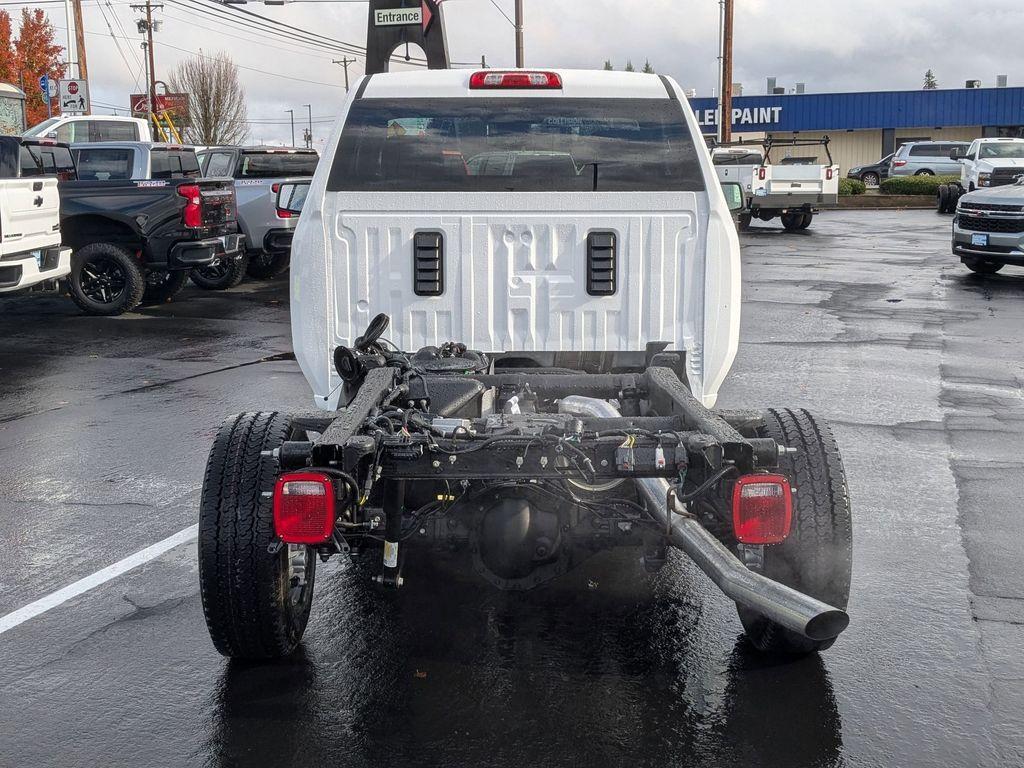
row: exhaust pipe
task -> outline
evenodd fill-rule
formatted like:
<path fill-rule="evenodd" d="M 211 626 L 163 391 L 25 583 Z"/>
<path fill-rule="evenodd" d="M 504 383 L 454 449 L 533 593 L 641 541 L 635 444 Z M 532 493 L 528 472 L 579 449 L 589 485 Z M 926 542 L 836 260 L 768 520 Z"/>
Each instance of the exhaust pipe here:
<path fill-rule="evenodd" d="M 668 494 L 671 488 L 667 480 L 659 478 L 642 478 L 635 481 L 653 517 L 669 531 L 671 543 L 684 551 L 727 597 L 781 625 L 815 641 L 824 641 L 837 637 L 850 623 L 846 612 L 750 570 L 726 547 L 693 518 L 677 516 L 673 517 L 668 508 Z M 609 402 L 586 397 L 572 396 L 559 401 L 559 412 L 578 416 L 616 419 L 622 415 Z"/>

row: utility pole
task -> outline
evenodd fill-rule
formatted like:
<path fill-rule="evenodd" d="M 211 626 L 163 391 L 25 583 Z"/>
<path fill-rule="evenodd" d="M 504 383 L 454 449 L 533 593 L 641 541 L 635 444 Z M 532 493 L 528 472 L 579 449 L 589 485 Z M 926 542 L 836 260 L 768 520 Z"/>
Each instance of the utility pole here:
<path fill-rule="evenodd" d="M 156 110 L 155 71 L 153 32 L 158 26 L 153 20 L 152 13 L 153 9 L 163 9 L 163 4 L 154 5 L 150 0 L 146 0 L 145 5 L 130 5 L 131 10 L 145 11 L 145 19 L 138 20 L 137 27 L 139 32 L 145 34 L 147 38 L 145 46 L 148 54 L 148 66 L 147 89 L 150 120 Z"/>
<path fill-rule="evenodd" d="M 312 131 L 312 127 L 311 104 L 303 105 L 307 108 L 308 112 L 308 131 L 306 137 L 307 148 L 312 148 L 313 136 Z"/>
<path fill-rule="evenodd" d="M 721 114 L 719 119 L 721 130 L 722 143 L 729 143 L 732 139 L 733 52 L 734 10 L 734 0 L 724 0 L 723 28 Z"/>
<path fill-rule="evenodd" d="M 525 67 L 524 35 L 524 11 L 523 4 L 524 0 L 516 0 L 515 5 L 516 54 L 516 67 L 521 68 Z"/>
<path fill-rule="evenodd" d="M 333 60 L 332 63 L 343 66 L 344 70 L 346 92 L 350 91 L 349 76 L 349 65 L 358 62 L 355 58 L 350 59 L 345 57 L 341 60 Z"/>
<path fill-rule="evenodd" d="M 88 80 L 88 73 L 87 66 L 83 16 L 81 0 L 72 0 L 76 43 L 76 49 L 78 69 L 78 75 L 80 79 Z"/>
<path fill-rule="evenodd" d="M 292 109 L 285 110 L 290 114 L 291 128 L 291 146 L 294 147 L 295 145 L 295 133 L 294 110 Z"/>

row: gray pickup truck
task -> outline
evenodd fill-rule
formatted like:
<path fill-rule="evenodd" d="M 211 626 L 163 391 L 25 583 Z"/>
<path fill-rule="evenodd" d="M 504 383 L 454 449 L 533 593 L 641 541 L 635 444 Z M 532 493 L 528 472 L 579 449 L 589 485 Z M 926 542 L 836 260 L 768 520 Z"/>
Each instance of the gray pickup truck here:
<path fill-rule="evenodd" d="M 959 199 L 954 220 L 952 250 L 969 270 L 979 274 L 995 274 L 1008 265 L 1024 266 L 1024 179 L 1014 185 L 983 189 L 968 193 Z"/>
<path fill-rule="evenodd" d="M 315 150 L 298 148 L 240 147 L 208 147 L 199 153 L 200 161 L 204 177 L 234 178 L 240 230 L 246 237 L 249 258 L 248 273 L 252 278 L 267 279 L 283 273 L 289 266 L 292 239 L 298 218 L 276 207 L 277 193 L 282 183 L 312 178 L 320 158 Z"/>

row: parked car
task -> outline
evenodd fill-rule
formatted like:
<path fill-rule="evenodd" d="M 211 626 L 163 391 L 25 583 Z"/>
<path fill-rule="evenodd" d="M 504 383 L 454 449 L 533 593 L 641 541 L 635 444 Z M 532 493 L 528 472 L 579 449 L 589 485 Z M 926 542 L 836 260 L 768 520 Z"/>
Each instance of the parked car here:
<path fill-rule="evenodd" d="M 266 660 L 296 650 L 310 618 L 317 561 L 357 557 L 381 590 L 397 590 L 417 577 L 417 564 L 429 557 L 462 558 L 494 590 L 538 589 L 604 550 L 633 548 L 652 572 L 666 564 L 669 546 L 684 551 L 736 605 L 751 646 L 775 655 L 805 654 L 827 649 L 847 626 L 852 556 L 851 514 L 842 461 L 828 426 L 804 410 L 712 411 L 738 347 L 741 309 L 740 246 L 726 197 L 683 90 L 668 77 L 625 72 L 452 70 L 375 74 L 354 87 L 300 211 L 291 275 L 293 349 L 321 413 L 246 413 L 223 422 L 209 456 L 199 510 L 199 578 L 206 621 L 214 647 L 229 657 Z M 550 173 L 505 162 L 470 166 L 467 159 L 510 153 L 551 153 Z M 737 208 L 745 201 L 737 183 L 726 183 Z M 792 363 L 781 358 L 766 363 L 782 371 Z"/>
<path fill-rule="evenodd" d="M 98 181 L 117 180 L 160 180 L 198 178 L 202 175 L 195 148 L 180 145 L 142 142 L 90 142 L 71 144 L 71 151 L 76 163 L 78 179 Z"/>
<path fill-rule="evenodd" d="M 115 116 L 94 116 L 58 116 L 50 118 L 28 129 L 22 136 L 33 138 L 50 138 L 62 143 L 120 141 L 152 141 L 152 135 L 149 124 L 145 119 Z"/>
<path fill-rule="evenodd" d="M 777 139 L 770 137 L 757 144 L 746 142 L 718 146 L 711 152 L 719 181 L 739 183 L 745 192 L 747 209 L 738 217 L 741 230 L 747 228 L 753 219 L 769 221 L 779 216 L 786 231 L 807 230 L 819 209 L 838 205 L 839 167 L 834 164 L 829 148 L 830 138 L 812 139 Z M 828 160 L 827 164 L 821 164 L 817 156 L 784 157 L 774 164 L 771 155 L 773 148 L 823 147 Z"/>
<path fill-rule="evenodd" d="M 954 219 L 952 244 L 953 252 L 969 270 L 981 274 L 995 274 L 1008 265 L 1024 266 L 1024 181 L 1019 181 L 1013 185 L 979 190 L 965 194 L 959 198 Z"/>
<path fill-rule="evenodd" d="M 40 287 L 55 287 L 58 280 L 69 274 L 71 249 L 62 246 L 58 176 L 55 168 L 47 169 L 43 156 L 44 148 L 37 142 L 14 136 L 0 136 L 0 294 Z M 52 154 L 53 146 L 47 145 L 44 152 Z"/>
<path fill-rule="evenodd" d="M 230 179 L 171 178 L 142 180 L 120 179 L 77 179 L 60 182 L 61 221 L 66 243 L 73 248 L 69 281 L 71 297 L 82 310 L 94 315 L 120 315 L 144 303 L 159 303 L 170 300 L 186 285 L 191 270 L 242 258 L 244 238 L 238 233 L 234 192 Z M 69 148 L 67 162 L 73 162 Z"/>
<path fill-rule="evenodd" d="M 239 226 L 246 239 L 249 258 L 248 275 L 265 280 L 282 274 L 289 266 L 292 239 L 299 217 L 280 213 L 275 204 L 278 186 L 284 181 L 312 177 L 320 159 L 315 150 L 299 148 L 234 147 L 207 147 L 200 154 L 203 172 L 206 177 L 234 178 L 238 209 Z"/>
<path fill-rule="evenodd" d="M 938 175 L 960 174 L 959 163 L 951 159 L 950 154 L 956 148 L 966 148 L 970 142 L 911 142 L 902 145 L 893 156 L 890 169 L 890 176 Z"/>
<path fill-rule="evenodd" d="M 877 162 L 872 164 L 851 168 L 848 172 L 847 177 L 859 180 L 868 186 L 877 187 L 884 180 L 889 177 L 890 169 L 890 165 L 896 153 L 891 153 Z"/>

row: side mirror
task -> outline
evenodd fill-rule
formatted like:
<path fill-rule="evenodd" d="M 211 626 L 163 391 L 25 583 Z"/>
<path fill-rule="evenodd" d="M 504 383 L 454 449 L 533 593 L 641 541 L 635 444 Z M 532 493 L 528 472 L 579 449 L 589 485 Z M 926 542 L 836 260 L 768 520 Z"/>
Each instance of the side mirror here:
<path fill-rule="evenodd" d="M 304 181 L 302 182 L 285 182 L 278 185 L 276 204 L 278 215 L 287 218 L 300 215 L 309 190 L 310 182 Z"/>
<path fill-rule="evenodd" d="M 961 147 L 954 147 L 950 152 L 950 159 L 955 161 L 959 161 L 963 159 L 967 156 L 967 150 Z"/>
<path fill-rule="evenodd" d="M 45 138 L 52 139 L 56 139 L 57 137 L 57 132 L 55 131 L 51 131 L 51 132 L 46 133 Z"/>
<path fill-rule="evenodd" d="M 743 210 L 746 204 L 742 184 L 734 182 L 723 182 L 721 186 L 727 202 L 730 211 L 735 212 Z"/>

